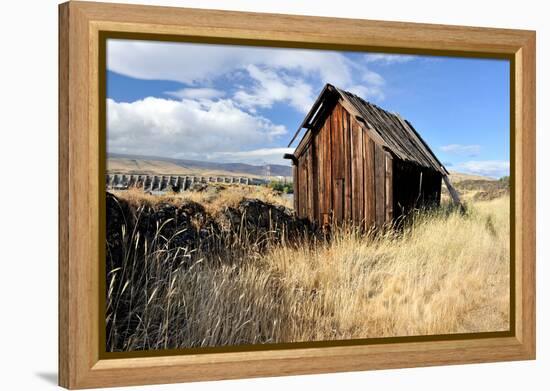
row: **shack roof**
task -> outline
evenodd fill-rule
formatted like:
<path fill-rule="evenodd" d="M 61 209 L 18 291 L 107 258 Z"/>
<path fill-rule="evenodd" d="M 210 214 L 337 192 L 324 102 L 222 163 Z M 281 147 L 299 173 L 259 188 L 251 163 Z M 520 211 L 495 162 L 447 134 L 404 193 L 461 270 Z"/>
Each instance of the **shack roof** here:
<path fill-rule="evenodd" d="M 428 145 L 414 128 L 410 122 L 404 119 L 398 113 L 391 113 L 371 103 L 352 93 L 336 87 L 327 83 L 292 139 L 289 144 L 289 148 L 303 128 L 307 130 L 295 151 L 302 150 L 311 139 L 311 135 L 318 129 L 319 120 L 327 110 L 331 110 L 336 99 L 358 122 L 362 123 L 372 139 L 401 160 L 415 163 L 421 166 L 433 169 L 445 176 L 449 173 L 444 166 L 437 158 Z"/>

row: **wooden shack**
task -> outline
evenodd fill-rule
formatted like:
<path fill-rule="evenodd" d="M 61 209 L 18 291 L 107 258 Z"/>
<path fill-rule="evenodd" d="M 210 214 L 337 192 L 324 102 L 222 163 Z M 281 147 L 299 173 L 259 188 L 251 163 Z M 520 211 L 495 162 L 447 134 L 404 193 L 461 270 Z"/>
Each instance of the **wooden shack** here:
<path fill-rule="evenodd" d="M 440 204 L 442 179 L 445 180 L 453 198 L 458 203 L 458 196 L 448 181 L 448 172 L 411 124 L 396 114 L 390 113 L 351 93 L 327 84 L 324 88 L 289 144 L 289 148 L 302 129 L 307 129 L 292 155 L 287 153 L 285 157 L 293 161 L 294 193 L 294 206 L 298 215 L 322 225 L 333 223 L 352 222 L 369 228 L 382 226 L 391 223 L 414 208 Z"/>

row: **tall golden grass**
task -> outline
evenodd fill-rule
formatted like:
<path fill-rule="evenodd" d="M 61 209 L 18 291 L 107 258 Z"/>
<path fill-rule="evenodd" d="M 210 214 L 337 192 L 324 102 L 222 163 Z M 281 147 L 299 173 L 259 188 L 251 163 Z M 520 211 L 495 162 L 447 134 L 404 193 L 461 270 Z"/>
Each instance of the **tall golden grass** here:
<path fill-rule="evenodd" d="M 112 287 L 116 279 L 127 279 L 117 289 L 126 291 L 127 317 L 114 310 L 119 305 L 120 293 L 108 292 L 107 300 L 110 330 L 108 350 L 126 350 L 177 348 L 419 335 L 508 330 L 509 323 L 509 197 L 470 204 L 466 215 L 444 209 L 416 214 L 400 231 L 389 231 L 382 235 L 364 235 L 350 228 L 341 228 L 328 239 L 303 240 L 298 244 L 273 244 L 261 252 L 251 243 L 239 242 L 243 237 L 235 237 L 223 256 L 204 253 L 149 244 L 138 258 L 126 259 L 122 268 L 109 272 L 107 284 Z M 133 289 L 130 276 L 142 273 L 143 289 Z M 123 232 L 127 245 L 132 246 L 137 239 L 128 232 Z"/>

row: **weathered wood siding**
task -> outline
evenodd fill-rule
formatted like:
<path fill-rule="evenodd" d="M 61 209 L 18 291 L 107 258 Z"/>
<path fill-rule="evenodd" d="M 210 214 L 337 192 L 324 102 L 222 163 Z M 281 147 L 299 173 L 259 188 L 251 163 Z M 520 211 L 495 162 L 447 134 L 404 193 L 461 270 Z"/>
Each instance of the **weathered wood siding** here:
<path fill-rule="evenodd" d="M 374 226 L 380 227 L 394 219 L 393 171 L 394 172 L 392 156 L 373 141 L 365 130 L 364 125 L 351 116 L 338 102 L 333 109 L 329 110 L 324 120 L 318 126 L 309 144 L 297 157 L 297 165 L 295 169 L 295 207 L 300 217 L 305 217 L 321 225 L 328 224 L 340 224 L 346 222 L 361 225 L 368 229 Z"/>

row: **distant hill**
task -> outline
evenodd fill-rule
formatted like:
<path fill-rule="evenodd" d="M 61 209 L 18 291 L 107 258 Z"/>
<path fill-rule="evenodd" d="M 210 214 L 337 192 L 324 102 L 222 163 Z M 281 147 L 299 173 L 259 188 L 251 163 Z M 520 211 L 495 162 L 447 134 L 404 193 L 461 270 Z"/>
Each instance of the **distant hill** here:
<path fill-rule="evenodd" d="M 490 200 L 504 196 L 509 194 L 510 188 L 509 178 L 505 177 L 497 180 L 492 178 L 482 176 L 452 172 L 450 174 L 452 184 L 459 193 L 462 199 L 466 201 L 471 200 L 477 201 Z M 443 198 L 449 198 L 448 190 L 444 184 L 442 187 L 442 194 Z"/>
<path fill-rule="evenodd" d="M 112 153 L 108 155 L 107 164 L 107 169 L 111 172 L 155 174 L 160 175 L 173 174 L 175 175 L 230 176 L 266 177 L 266 165 L 255 165 L 240 163 L 229 163 L 209 162 L 192 160 L 168 158 L 153 156 L 146 156 Z M 292 177 L 292 168 L 288 166 L 272 164 L 269 167 L 270 176 L 277 176 Z"/>
<path fill-rule="evenodd" d="M 462 182 L 468 180 L 473 180 L 492 181 L 496 181 L 496 179 L 479 175 L 462 173 L 457 172 L 453 171 L 450 171 L 450 178 L 452 183 L 458 182 Z"/>

